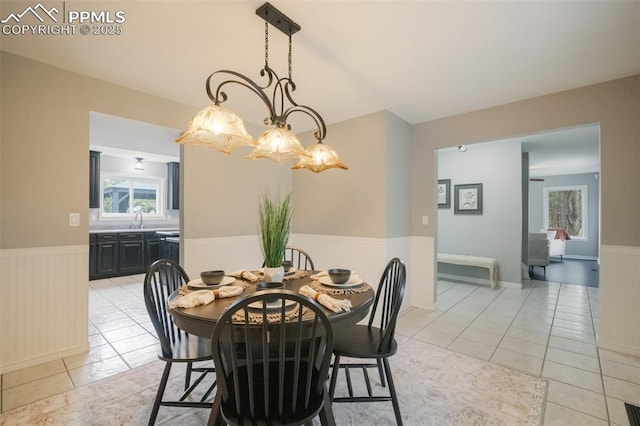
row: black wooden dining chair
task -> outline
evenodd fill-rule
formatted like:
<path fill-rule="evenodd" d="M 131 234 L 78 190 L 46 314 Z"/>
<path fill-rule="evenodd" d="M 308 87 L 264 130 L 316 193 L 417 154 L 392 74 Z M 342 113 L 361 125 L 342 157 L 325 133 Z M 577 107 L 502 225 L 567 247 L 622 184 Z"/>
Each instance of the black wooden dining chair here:
<path fill-rule="evenodd" d="M 314 264 L 309 254 L 303 250 L 293 247 L 286 247 L 285 251 L 284 260 L 292 262 L 292 267 L 297 268 L 295 269 L 314 271 L 315 269 Z"/>
<path fill-rule="evenodd" d="M 218 388 L 209 424 L 221 424 L 221 420 L 231 425 L 292 425 L 311 424 L 314 417 L 319 414 L 322 425 L 335 425 L 326 384 L 333 346 L 333 331 L 328 318 L 321 307 L 312 300 L 289 290 L 266 290 L 238 300 L 229 307 L 217 323 L 212 335 L 212 351 L 216 368 Z"/>
<path fill-rule="evenodd" d="M 403 425 L 396 391 L 388 359 L 397 352 L 397 343 L 394 337 L 397 318 L 404 295 L 406 283 L 406 268 L 402 260 L 394 258 L 387 265 L 381 277 L 370 317 L 367 325 L 355 325 L 341 330 L 336 334 L 334 342 L 334 361 L 330 384 L 330 394 L 332 402 L 369 402 L 392 401 L 395 416 L 398 425 Z M 380 376 L 381 386 L 385 386 L 385 376 L 389 389 L 389 396 L 381 396 L 373 395 L 370 379 L 367 372 L 367 368 L 377 368 Z M 350 372 L 352 368 L 362 369 L 368 396 L 354 396 Z M 334 397 L 338 373 L 341 368 L 345 370 L 348 391 L 349 397 Z M 353 363 L 340 364 L 342 357 L 375 360 L 375 362 Z M 375 315 L 378 314 L 379 326 L 374 326 Z M 381 312 L 376 312 L 379 307 Z"/>
<path fill-rule="evenodd" d="M 172 406 L 208 408 L 212 407 L 212 402 L 205 402 L 215 387 L 215 382 L 210 386 L 199 401 L 185 401 L 189 396 L 203 380 L 208 373 L 214 373 L 215 369 L 211 367 L 194 367 L 193 362 L 212 360 L 210 340 L 189 334 L 179 329 L 174 323 L 168 311 L 168 298 L 170 294 L 189 281 L 188 275 L 180 265 L 169 259 L 160 259 L 153 263 L 147 270 L 144 282 L 144 298 L 147 311 L 150 317 L 160 342 L 160 350 L 158 357 L 165 362 L 165 366 L 155 399 L 149 421 L 149 425 L 154 425 L 160 406 Z M 184 388 L 182 395 L 176 400 L 164 400 L 163 398 L 172 365 L 177 362 L 187 363 Z M 191 383 L 191 372 L 201 373 L 198 377 Z"/>

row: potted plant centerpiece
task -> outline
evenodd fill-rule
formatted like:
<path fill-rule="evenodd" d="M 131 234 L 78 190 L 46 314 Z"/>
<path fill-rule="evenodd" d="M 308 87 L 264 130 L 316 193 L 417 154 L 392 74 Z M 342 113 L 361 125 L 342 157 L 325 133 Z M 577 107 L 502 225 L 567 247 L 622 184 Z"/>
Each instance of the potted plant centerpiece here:
<path fill-rule="evenodd" d="M 288 241 L 290 225 L 292 213 L 291 198 L 290 192 L 282 199 L 280 195 L 273 197 L 265 192 L 260 196 L 259 203 L 259 219 L 261 235 L 261 247 L 264 257 L 264 278 L 265 282 L 282 282 L 284 277 L 284 270 L 282 263 Z"/>

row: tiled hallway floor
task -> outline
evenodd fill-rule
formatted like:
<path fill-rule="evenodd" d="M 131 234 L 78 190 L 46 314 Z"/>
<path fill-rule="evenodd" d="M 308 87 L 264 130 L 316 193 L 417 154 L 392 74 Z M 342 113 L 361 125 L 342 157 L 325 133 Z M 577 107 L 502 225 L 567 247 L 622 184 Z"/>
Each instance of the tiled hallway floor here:
<path fill-rule="evenodd" d="M 598 288 L 538 281 L 525 281 L 522 290 L 506 288 L 492 290 L 488 287 L 439 280 L 437 289 L 438 301 L 434 312 L 413 308 L 403 313 L 399 319 L 397 333 L 475 357 L 547 378 L 549 382 L 544 425 L 629 425 L 623 401 L 640 404 L 640 357 L 633 357 L 597 348 L 595 344 L 595 331 L 598 319 Z"/>
<path fill-rule="evenodd" d="M 596 348 L 594 330 L 597 323 L 598 289 L 572 285 L 527 281 L 522 290 L 503 288 L 492 290 L 487 287 L 440 280 L 438 284 L 438 302 L 434 312 L 411 308 L 401 313 L 397 333 L 478 358 L 548 378 L 549 384 L 544 425 L 629 425 L 622 401 L 640 403 L 640 357 L 632 357 Z M 65 358 L 2 375 L 2 412 L 138 366 L 156 359 L 157 340 L 144 306 L 142 291 L 143 275 L 90 281 L 89 302 L 89 334 L 91 348 L 88 353 Z"/>

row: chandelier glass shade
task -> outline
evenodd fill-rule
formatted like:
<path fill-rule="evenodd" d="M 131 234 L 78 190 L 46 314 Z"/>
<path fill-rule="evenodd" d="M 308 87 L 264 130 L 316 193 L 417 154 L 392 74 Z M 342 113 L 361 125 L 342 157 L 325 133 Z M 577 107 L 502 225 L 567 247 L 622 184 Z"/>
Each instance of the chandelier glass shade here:
<path fill-rule="evenodd" d="M 318 173 L 331 168 L 338 168 L 348 170 L 347 166 L 340 161 L 336 152 L 336 151 L 329 146 L 319 141 L 318 143 L 310 146 L 305 150 L 309 156 L 305 158 L 301 158 L 297 163 L 292 166 L 292 169 L 298 169 L 305 168 L 317 173 Z"/>
<path fill-rule="evenodd" d="M 322 117 L 312 108 L 296 103 L 291 95 L 297 88 L 292 78 L 292 51 L 291 36 L 300 30 L 300 26 L 269 3 L 265 3 L 255 11 L 265 22 L 265 64 L 259 75 L 267 80 L 262 86 L 239 72 L 228 70 L 219 70 L 212 73 L 206 80 L 206 91 L 213 104 L 204 108 L 193 117 L 188 127 L 175 142 L 179 144 L 205 146 L 228 154 L 240 146 L 254 146 L 254 150 L 247 155 L 245 159 L 268 159 L 281 163 L 290 160 L 298 160 L 293 169 L 306 168 L 317 173 L 332 168 L 348 169 L 339 159 L 335 151 L 322 143 L 326 135 L 326 126 Z M 236 84 L 253 92 L 266 106 L 269 115 L 264 119 L 264 124 L 271 127 L 255 141 L 248 133 L 241 118 L 231 111 L 221 106 L 229 98 L 223 88 Z M 270 24 L 289 36 L 288 76 L 281 78 L 268 65 L 268 32 Z M 294 113 L 302 113 L 312 119 L 316 126 L 314 136 L 318 143 L 305 150 L 298 138 L 292 131 L 287 119 Z M 212 81 L 222 77 L 223 81 L 213 90 Z"/>
<path fill-rule="evenodd" d="M 251 146 L 255 145 L 253 138 L 249 135 L 245 128 L 243 121 L 233 112 L 217 105 L 211 105 L 204 108 L 195 115 L 191 120 L 187 129 L 175 142 L 181 144 L 186 144 L 202 146 L 210 148 L 229 154 L 239 146 Z"/>
<path fill-rule="evenodd" d="M 269 159 L 281 164 L 288 160 L 293 160 L 301 158 L 310 158 L 295 134 L 286 128 L 279 127 L 275 127 L 264 132 L 258 139 L 255 147 L 252 152 L 247 155 L 244 159 L 256 159 L 260 158 Z"/>

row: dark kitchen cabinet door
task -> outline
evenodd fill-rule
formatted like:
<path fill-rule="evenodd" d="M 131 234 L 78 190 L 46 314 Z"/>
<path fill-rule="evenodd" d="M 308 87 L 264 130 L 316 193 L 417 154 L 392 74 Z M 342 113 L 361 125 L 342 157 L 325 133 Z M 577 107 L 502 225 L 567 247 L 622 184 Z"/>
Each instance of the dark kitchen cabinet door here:
<path fill-rule="evenodd" d="M 116 276 L 118 273 L 118 247 L 117 234 L 98 235 L 97 252 L 97 270 L 96 277 L 103 277 Z"/>
<path fill-rule="evenodd" d="M 161 258 L 161 243 L 160 239 L 157 235 L 148 233 L 145 236 L 145 251 L 146 263 L 145 267 L 148 268 L 152 263 Z"/>
<path fill-rule="evenodd" d="M 178 210 L 180 207 L 179 186 L 180 188 L 180 164 L 177 162 L 171 162 L 167 163 L 168 169 L 168 209 Z"/>
<path fill-rule="evenodd" d="M 119 234 L 119 245 L 118 249 L 119 255 L 119 274 L 124 275 L 128 274 L 141 273 L 146 271 L 145 258 L 144 241 L 142 233 L 138 232 L 139 233 L 123 233 Z"/>
<path fill-rule="evenodd" d="M 89 156 L 89 208 L 100 208 L 100 152 L 94 151 L 90 151 Z"/>
<path fill-rule="evenodd" d="M 97 278 L 97 239 L 95 234 L 91 234 L 89 240 L 89 279 L 91 280 Z"/>
<path fill-rule="evenodd" d="M 168 258 L 176 262 L 177 263 L 179 263 L 179 243 L 170 241 L 168 243 L 167 241 L 168 251 Z"/>

